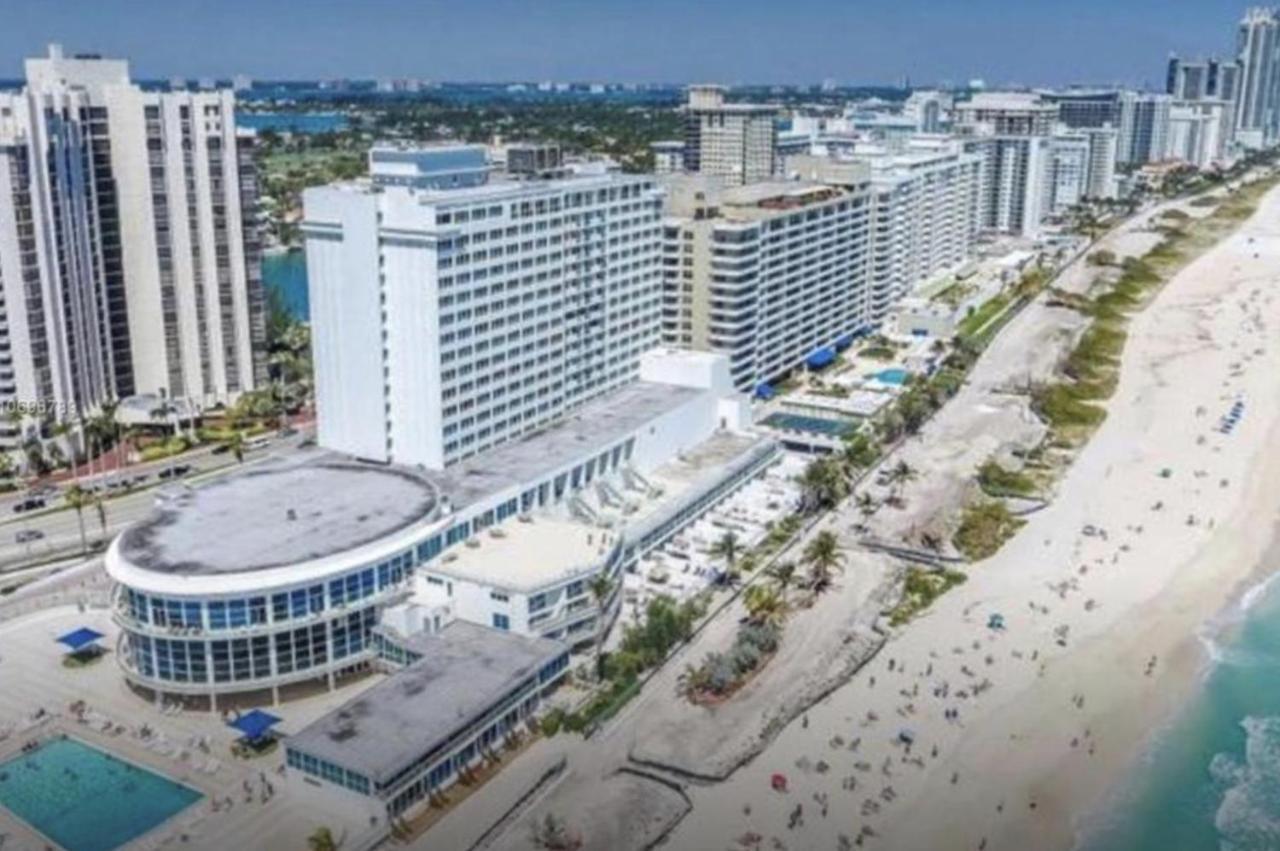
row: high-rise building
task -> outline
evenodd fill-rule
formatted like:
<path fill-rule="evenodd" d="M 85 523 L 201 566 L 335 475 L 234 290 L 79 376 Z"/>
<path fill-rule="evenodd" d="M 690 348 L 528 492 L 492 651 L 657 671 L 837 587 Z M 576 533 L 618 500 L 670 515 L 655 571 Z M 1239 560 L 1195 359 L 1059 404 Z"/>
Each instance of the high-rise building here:
<path fill-rule="evenodd" d="M 659 174 L 667 174 L 678 173 L 684 170 L 684 143 L 677 140 L 664 140 L 651 143 L 650 147 L 654 160 L 654 173 Z"/>
<path fill-rule="evenodd" d="M 363 458 L 441 468 L 536 430 L 599 395 L 636 379 L 640 355 L 659 343 L 661 294 L 661 192 L 651 177 L 616 174 L 497 182 L 476 171 L 476 149 L 456 146 L 371 156 L 372 182 L 336 184 L 305 191 L 303 232 L 306 238 L 320 444 Z M 391 185 L 384 172 L 395 164 L 397 181 Z"/>
<path fill-rule="evenodd" d="M 1057 134 L 1051 138 L 1048 167 L 1046 171 L 1047 189 L 1043 192 L 1044 214 L 1062 215 L 1085 198 L 1088 192 L 1090 147 L 1089 138 L 1080 132 L 1074 133 Z"/>
<path fill-rule="evenodd" d="M 1123 107 L 1120 126 L 1119 155 L 1121 163 L 1137 166 L 1152 162 L 1157 162 L 1166 159 L 1172 98 L 1166 94 L 1124 92 L 1122 100 Z"/>
<path fill-rule="evenodd" d="M 1169 61 L 1165 91 L 1178 101 L 1219 100 L 1234 102 L 1239 78 L 1240 66 L 1238 60 L 1228 61 L 1215 58 L 1188 60 L 1173 56 Z"/>
<path fill-rule="evenodd" d="M 1043 101 L 1037 94 L 1014 92 L 976 93 L 971 99 L 956 104 L 956 120 L 966 152 L 978 155 L 983 162 L 979 206 L 979 219 L 982 229 L 991 232 L 1032 236 L 1039 232 L 1050 163 L 1050 139 L 1058 114 L 1058 104 Z"/>
<path fill-rule="evenodd" d="M 47 58 L 27 60 L 25 90 L 0 96 L 0 271 L 7 352 L 0 373 L 0 401 L 71 419 L 84 416 L 106 401 L 148 392 L 203 405 L 230 400 L 265 379 L 263 351 L 265 328 L 258 233 L 254 214 L 258 189 L 252 138 L 236 134 L 231 92 L 147 92 L 130 83 L 127 62 L 91 56 L 66 58 L 55 45 Z"/>
<path fill-rule="evenodd" d="M 685 135 L 684 168 L 691 172 L 722 177 L 732 184 L 747 184 L 772 178 L 776 170 L 776 111 L 772 106 L 725 102 L 725 88 L 712 85 L 689 86 L 687 104 L 685 108 Z"/>
<path fill-rule="evenodd" d="M 966 154 L 957 142 L 917 140 L 902 150 L 863 150 L 852 155 L 853 161 L 864 163 L 871 168 L 873 238 L 872 243 L 870 325 L 880 327 L 895 303 L 925 281 L 961 265 L 972 257 L 979 231 L 979 204 L 983 163 L 978 156 Z M 834 180 L 820 169 L 810 167 L 811 160 L 795 159 L 792 166 L 807 172 L 814 179 Z"/>
<path fill-rule="evenodd" d="M 1081 128 L 1070 132 L 1084 136 L 1088 143 L 1088 171 L 1085 192 L 1086 197 L 1093 199 L 1111 199 L 1117 196 L 1116 168 L 1118 133 L 1114 128 L 1105 126 L 1096 128 Z"/>
<path fill-rule="evenodd" d="M 1261 147 L 1274 141 L 1280 128 L 1280 30 L 1280 20 L 1274 10 L 1265 8 L 1252 8 L 1247 11 L 1238 28 L 1237 53 L 1240 69 L 1240 77 L 1236 102 L 1235 135 L 1240 143 L 1250 147 Z"/>
<path fill-rule="evenodd" d="M 1170 129 L 1167 146 L 1167 157 L 1201 168 L 1220 162 L 1225 158 L 1232 118 L 1230 104 L 1224 101 L 1202 99 L 1184 102 L 1174 102 L 1170 112 Z"/>
<path fill-rule="evenodd" d="M 790 181 L 762 182 L 743 187 L 725 186 L 721 179 L 690 176 L 667 177 L 668 203 L 664 229 L 664 266 L 663 338 L 670 345 L 727 355 L 734 386 L 747 391 L 802 365 L 814 353 L 839 344 L 872 323 L 873 297 L 870 284 L 871 216 L 870 174 L 866 164 L 830 163 L 847 173 L 836 182 Z"/>
<path fill-rule="evenodd" d="M 952 100 L 950 94 L 932 90 L 919 90 L 911 93 L 904 103 L 903 110 L 903 117 L 913 122 L 917 131 L 924 133 L 937 133 L 942 132 Z"/>

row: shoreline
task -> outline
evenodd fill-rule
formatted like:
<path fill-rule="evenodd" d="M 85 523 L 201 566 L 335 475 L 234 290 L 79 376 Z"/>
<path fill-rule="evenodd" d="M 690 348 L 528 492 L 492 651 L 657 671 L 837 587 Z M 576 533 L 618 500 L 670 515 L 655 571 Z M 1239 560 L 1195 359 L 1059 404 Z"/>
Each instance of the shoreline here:
<path fill-rule="evenodd" d="M 1254 590 L 1274 580 L 1276 574 L 1270 554 L 1280 550 L 1280 521 L 1274 508 L 1266 511 L 1267 521 L 1259 532 L 1256 506 L 1275 506 L 1280 464 L 1267 458 L 1267 447 L 1280 444 L 1280 422 L 1274 409 L 1264 438 L 1251 449 L 1245 483 L 1209 538 L 1185 549 L 1172 571 L 1160 581 L 1146 601 L 1127 607 L 1125 619 L 1092 634 L 1085 643 L 1049 663 L 1050 688 L 1025 692 L 983 718 L 962 750 L 962 763 L 982 765 L 992 759 L 979 751 L 1009 745 L 992 731 L 1014 730 L 1013 737 L 1029 737 L 1037 724 L 1054 718 L 1052 694 L 1070 683 L 1072 693 L 1088 691 L 1091 706 L 1072 720 L 1077 728 L 1087 728 L 1099 745 L 1091 759 L 1083 761 L 1059 743 L 1024 757 L 1026 763 L 1015 775 L 1029 797 L 1024 810 L 989 827 L 988 847 L 1077 848 L 1104 814 L 1106 801 L 1114 797 L 1163 729 L 1168 729 L 1212 668 L 1213 658 L 1201 637 L 1214 621 L 1231 615 Z M 1173 361 L 1203 353 L 1194 341 L 1185 341 L 1183 349 L 1147 364 L 1144 359 L 1163 330 L 1155 317 L 1181 308 L 1197 316 L 1197 330 L 1212 309 L 1176 287 L 1175 277 L 1139 319 L 1143 337 L 1131 359 L 1125 357 L 1123 382 L 1131 392 L 1135 382 L 1154 377 L 1157 385 L 1169 386 L 1159 373 Z M 1190 277 L 1180 288 L 1191 291 L 1198 277 L 1213 276 L 1214 255 L 1240 239 L 1241 232 L 1276 216 L 1277 191 L 1272 189 L 1242 228 L 1177 274 Z M 1158 675 L 1135 682 L 1132 673 L 1145 655 L 1160 657 Z M 1130 406 L 1130 418 L 1152 417 L 1127 397 L 1117 407 Z M 904 822 L 925 816 L 916 806 L 898 813 Z M 1228 282 L 1228 296 L 1248 288 L 1248 279 Z M 1191 508 L 1208 509 L 1203 498 L 1189 500 Z M 1073 463 L 1073 472 L 1092 448 L 1090 444 Z M 1223 289 L 1215 279 L 1207 288 Z"/>
<path fill-rule="evenodd" d="M 835 847 L 871 826 L 863 844 L 873 848 L 1071 848 L 1160 728 L 1165 730 L 1207 669 L 1201 626 L 1238 608 L 1259 583 L 1270 581 L 1269 556 L 1280 544 L 1280 462 L 1267 449 L 1280 443 L 1280 387 L 1271 380 L 1280 358 L 1266 349 L 1268 326 L 1280 324 L 1274 284 L 1280 248 L 1280 189 L 1272 188 L 1249 219 L 1177 273 L 1134 320 L 1107 420 L 1075 458 L 1054 499 L 999 554 L 970 568 L 970 581 L 939 600 L 927 614 L 893 635 L 874 665 L 811 710 L 813 728 L 790 725 L 760 757 L 718 787 L 693 790 L 694 810 L 672 837 L 673 848 L 720 847 L 747 831 L 797 847 Z M 1212 424 L 1235 398 L 1247 399 L 1248 413 L 1233 433 Z M 795 789 L 788 797 L 767 792 L 768 771 L 790 771 Z M 986 629 L 992 611 L 1005 615 L 1007 631 Z M 861 749 L 853 757 L 835 742 L 855 736 Z M 895 731 L 910 728 L 915 751 L 904 749 Z M 802 804 L 810 812 L 788 828 L 788 815 Z M 829 774 L 807 768 L 817 760 L 833 763 Z M 842 817 L 826 819 L 827 799 Z M 853 759 L 867 767 L 848 775 Z"/>
<path fill-rule="evenodd" d="M 1161 687 L 1162 706 L 1150 718 L 1151 722 L 1149 733 L 1134 741 L 1130 753 L 1119 761 L 1123 767 L 1116 772 L 1111 782 L 1098 789 L 1095 799 L 1080 809 L 1072 818 L 1071 849 L 1084 849 L 1100 828 L 1112 802 L 1119 802 L 1124 791 L 1141 792 L 1125 785 L 1140 771 L 1143 758 L 1160 747 L 1164 736 L 1171 735 L 1202 694 L 1208 680 L 1219 666 L 1227 661 L 1212 648 L 1219 646 L 1215 640 L 1240 627 L 1247 616 L 1248 609 L 1280 579 L 1280 518 L 1273 524 L 1270 542 L 1251 572 L 1239 581 L 1223 596 L 1223 603 L 1174 648 L 1174 660 L 1186 660 L 1181 664 L 1174 663 L 1156 683 Z"/>

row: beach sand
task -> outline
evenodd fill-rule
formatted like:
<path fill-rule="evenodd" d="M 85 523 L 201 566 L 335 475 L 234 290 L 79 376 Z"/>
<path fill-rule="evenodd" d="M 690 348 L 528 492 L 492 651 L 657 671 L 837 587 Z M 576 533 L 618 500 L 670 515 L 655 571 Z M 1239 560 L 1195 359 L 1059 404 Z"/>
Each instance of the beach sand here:
<path fill-rule="evenodd" d="M 970 580 L 894 636 L 870 666 L 781 734 L 763 754 L 724 783 L 690 789 L 694 809 L 672 836 L 669 847 L 706 849 L 742 847 L 785 848 L 1062 849 L 1072 847 L 1081 820 L 1123 775 L 1149 734 L 1163 723 L 1192 687 L 1205 660 L 1196 629 L 1258 580 L 1280 516 L 1280 297 L 1280 190 L 1272 190 L 1250 222 L 1176 276 L 1132 323 L 1118 391 L 1108 405 L 1109 417 L 1069 470 L 1052 502 L 991 560 L 972 566 Z M 1238 399 L 1244 402 L 1243 416 L 1228 435 L 1218 424 Z M 783 795 L 768 786 L 771 772 L 785 772 L 791 788 Z M 987 629 L 992 613 L 1003 614 L 1006 630 Z"/>

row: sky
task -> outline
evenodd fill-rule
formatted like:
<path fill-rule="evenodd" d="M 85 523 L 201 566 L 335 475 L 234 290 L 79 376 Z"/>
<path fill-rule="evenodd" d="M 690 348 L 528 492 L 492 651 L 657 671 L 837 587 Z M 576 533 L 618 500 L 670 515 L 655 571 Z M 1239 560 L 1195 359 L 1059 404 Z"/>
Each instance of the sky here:
<path fill-rule="evenodd" d="M 565 80 L 615 82 L 815 83 L 828 78 L 841 83 L 896 83 L 908 78 L 915 85 L 983 78 L 990 84 L 1060 85 L 1074 83 L 1119 83 L 1162 87 L 1167 56 L 1228 52 L 1245 3 L 1218 0 L 448 0 L 29 0 L 0 0 L 0 78 L 20 78 L 22 58 L 43 53 L 47 42 L 60 41 L 67 52 L 92 52 L 129 59 L 135 79 L 248 74 L 256 79 L 413 77 L 441 81 Z"/>

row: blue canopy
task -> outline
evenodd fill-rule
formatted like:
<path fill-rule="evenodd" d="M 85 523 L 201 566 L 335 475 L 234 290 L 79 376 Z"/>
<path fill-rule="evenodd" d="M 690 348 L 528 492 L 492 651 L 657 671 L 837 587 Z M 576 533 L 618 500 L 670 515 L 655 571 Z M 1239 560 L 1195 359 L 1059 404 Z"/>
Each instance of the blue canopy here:
<path fill-rule="evenodd" d="M 756 397 L 760 399 L 767 400 L 773 398 L 776 394 L 774 388 L 769 383 L 761 382 L 756 386 L 755 393 Z"/>
<path fill-rule="evenodd" d="M 838 338 L 835 342 L 835 347 L 838 349 L 844 349 L 851 345 L 854 341 L 856 337 L 855 333 L 848 333 Z"/>
<path fill-rule="evenodd" d="M 836 354 L 833 348 L 829 347 L 824 347 L 815 351 L 808 356 L 806 360 L 807 366 L 814 369 L 818 369 L 827 366 L 836 360 Z"/>
<path fill-rule="evenodd" d="M 57 642 L 66 645 L 73 653 L 84 649 L 105 636 L 101 633 L 86 627 L 81 627 L 56 639 Z"/>
<path fill-rule="evenodd" d="M 278 717 L 259 709 L 254 709 L 239 716 L 233 721 L 229 722 L 229 726 L 238 730 L 249 740 L 254 741 L 261 739 L 269 732 L 271 728 L 282 720 Z"/>

